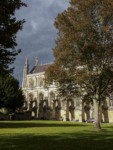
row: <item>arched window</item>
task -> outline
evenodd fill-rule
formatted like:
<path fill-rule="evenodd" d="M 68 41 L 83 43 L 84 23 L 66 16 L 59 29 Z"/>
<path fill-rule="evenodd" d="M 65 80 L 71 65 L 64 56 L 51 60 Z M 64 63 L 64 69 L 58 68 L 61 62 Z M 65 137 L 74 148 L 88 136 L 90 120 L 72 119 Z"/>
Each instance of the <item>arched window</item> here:
<path fill-rule="evenodd" d="M 43 85 L 43 81 L 41 79 L 40 83 L 40 87 L 44 86 Z"/>
<path fill-rule="evenodd" d="M 29 100 L 32 101 L 33 101 L 33 97 L 34 97 L 32 93 L 30 93 L 29 96 Z"/>
<path fill-rule="evenodd" d="M 44 79 L 40 78 L 38 80 L 38 86 L 41 87 L 44 85 L 43 80 Z"/>
<path fill-rule="evenodd" d="M 39 96 L 39 101 L 43 100 L 44 96 L 43 93 L 40 93 Z"/>
<path fill-rule="evenodd" d="M 32 88 L 34 87 L 34 80 L 30 78 L 29 81 L 29 87 Z"/>
<path fill-rule="evenodd" d="M 51 92 L 50 95 L 50 105 L 52 106 L 53 103 L 55 99 L 55 93 Z"/>

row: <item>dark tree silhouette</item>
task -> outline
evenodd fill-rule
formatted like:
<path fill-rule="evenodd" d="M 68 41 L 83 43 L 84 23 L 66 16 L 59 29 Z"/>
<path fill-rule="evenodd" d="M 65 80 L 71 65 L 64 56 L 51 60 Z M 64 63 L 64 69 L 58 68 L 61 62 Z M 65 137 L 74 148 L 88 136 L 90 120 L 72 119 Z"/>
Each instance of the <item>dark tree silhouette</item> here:
<path fill-rule="evenodd" d="M 0 3 L 0 75 L 7 74 L 11 73 L 13 70 L 13 68 L 10 68 L 9 65 L 13 63 L 15 59 L 16 55 L 18 55 L 18 52 L 19 54 L 21 50 L 17 50 L 16 47 L 17 46 L 16 35 L 19 30 L 22 30 L 23 24 L 26 21 L 24 20 L 18 20 L 15 15 L 16 10 L 20 9 L 22 6 L 26 6 L 27 5 L 20 0 L 1 0 Z"/>

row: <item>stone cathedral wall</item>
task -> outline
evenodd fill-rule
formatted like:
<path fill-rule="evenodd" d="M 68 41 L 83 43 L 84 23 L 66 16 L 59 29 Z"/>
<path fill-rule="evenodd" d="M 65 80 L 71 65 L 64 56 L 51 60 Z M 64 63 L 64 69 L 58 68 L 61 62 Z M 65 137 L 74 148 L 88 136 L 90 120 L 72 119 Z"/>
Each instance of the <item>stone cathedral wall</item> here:
<path fill-rule="evenodd" d="M 30 73 L 28 73 L 28 61 L 27 59 L 24 68 L 23 81 L 22 85 L 24 86 L 22 87 L 24 94 L 26 98 L 26 101 L 23 108 L 23 112 L 29 111 L 30 113 L 31 111 L 31 118 L 34 119 L 39 119 L 54 120 L 73 121 L 84 122 L 90 119 L 93 119 L 94 115 L 94 110 L 92 105 L 90 104 L 83 103 L 80 97 L 75 97 L 69 100 L 64 100 L 59 97 L 57 88 L 56 83 L 54 83 L 47 87 L 45 84 L 44 73 L 44 72 L 47 67 L 47 65 L 38 65 L 34 67 Z M 113 99 L 107 98 L 103 103 L 101 107 L 101 121 L 104 122 L 113 122 Z"/>

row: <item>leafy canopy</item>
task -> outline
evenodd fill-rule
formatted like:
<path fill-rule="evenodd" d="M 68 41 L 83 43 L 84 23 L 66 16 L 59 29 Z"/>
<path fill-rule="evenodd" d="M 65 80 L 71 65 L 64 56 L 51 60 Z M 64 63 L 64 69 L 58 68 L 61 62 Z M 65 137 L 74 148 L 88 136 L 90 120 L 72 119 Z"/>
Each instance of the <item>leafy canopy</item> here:
<path fill-rule="evenodd" d="M 15 59 L 16 55 L 18 55 L 18 52 L 19 54 L 21 50 L 16 49 L 17 43 L 16 39 L 16 35 L 19 30 L 22 30 L 23 24 L 26 21 L 22 20 L 18 20 L 15 15 L 16 10 L 19 10 L 22 6 L 26 6 L 27 5 L 20 0 L 1 0 L 0 3 L 0 75 L 1 75 L 12 72 L 13 69 L 8 66 L 13 63 Z"/>
<path fill-rule="evenodd" d="M 59 89 L 63 96 L 65 92 L 68 96 L 71 93 L 76 95 L 76 91 L 77 85 L 79 85 L 87 91 L 87 96 L 90 96 L 91 99 L 97 98 L 99 102 L 105 97 L 112 93 L 113 85 L 113 71 L 112 67 L 113 55 L 113 0 L 89 0 L 85 1 L 81 0 L 71 0 L 70 5 L 67 10 L 62 13 L 58 15 L 55 21 L 55 26 L 58 30 L 58 36 L 56 42 L 55 48 L 53 49 L 55 60 L 53 65 L 48 69 L 46 73 L 46 77 L 49 82 L 55 81 L 59 82 Z"/>
<path fill-rule="evenodd" d="M 23 106 L 25 98 L 22 91 L 19 87 L 19 83 L 18 80 L 17 80 L 12 76 L 6 76 L 4 77 L 0 77 L 0 108 L 4 108 L 8 110 L 10 112 L 14 112 Z"/>

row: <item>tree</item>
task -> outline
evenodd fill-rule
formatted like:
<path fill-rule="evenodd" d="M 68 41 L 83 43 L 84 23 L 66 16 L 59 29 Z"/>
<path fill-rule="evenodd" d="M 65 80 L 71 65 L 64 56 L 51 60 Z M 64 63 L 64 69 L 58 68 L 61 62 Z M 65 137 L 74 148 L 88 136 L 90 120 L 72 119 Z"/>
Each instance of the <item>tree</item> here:
<path fill-rule="evenodd" d="M 113 66 L 112 62 L 113 58 L 113 1 L 111 0 L 105 1 L 107 0 L 89 0 L 85 1 L 81 0 L 71 0 L 69 8 L 62 13 L 58 15 L 55 21 L 55 26 L 58 30 L 58 36 L 56 42 L 55 48 L 53 50 L 55 58 L 54 64 L 50 67 L 48 69 L 46 73 L 46 77 L 48 81 L 56 80 L 59 84 L 59 88 L 62 94 L 66 93 L 67 95 L 72 94 L 76 94 L 77 88 L 78 86 L 78 92 L 80 92 L 82 96 L 86 101 L 89 100 L 93 101 L 94 109 L 94 115 L 95 113 L 94 120 L 95 118 L 94 126 L 96 129 L 100 129 L 100 108 L 103 101 L 112 93 L 113 89 Z M 80 89 L 84 89 L 85 92 L 82 93 Z"/>
<path fill-rule="evenodd" d="M 23 94 L 21 89 L 19 88 L 19 84 L 18 80 L 17 80 L 12 76 L 6 76 L 4 77 L 0 77 L 0 108 L 4 108 L 8 110 L 8 112 L 13 113 L 15 113 L 15 111 L 22 107 L 24 103 L 25 98 Z"/>
<path fill-rule="evenodd" d="M 26 6 L 27 5 L 20 0 L 1 0 L 0 3 L 0 75 L 2 75 L 8 73 L 8 74 L 13 71 L 13 68 L 10 68 L 9 65 L 13 63 L 15 59 L 16 55 L 18 55 L 19 54 L 21 50 L 20 49 L 18 50 L 16 49 L 17 43 L 16 39 L 16 35 L 19 30 L 22 30 L 23 23 L 26 21 L 22 20 L 17 20 L 17 17 L 16 19 L 15 14 L 16 10 L 19 10 L 22 6 Z"/>

